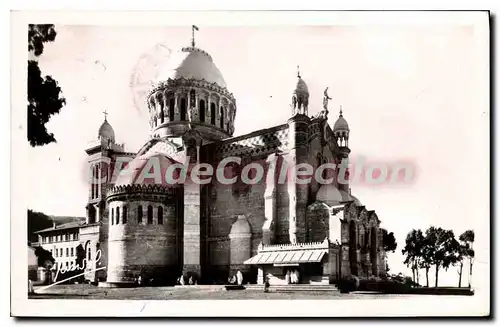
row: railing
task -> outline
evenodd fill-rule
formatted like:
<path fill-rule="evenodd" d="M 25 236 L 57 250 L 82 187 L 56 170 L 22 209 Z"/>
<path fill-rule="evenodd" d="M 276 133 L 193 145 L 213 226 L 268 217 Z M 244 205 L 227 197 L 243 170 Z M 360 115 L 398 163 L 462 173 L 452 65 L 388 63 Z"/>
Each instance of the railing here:
<path fill-rule="evenodd" d="M 277 244 L 267 245 L 259 244 L 258 252 L 266 252 L 280 250 L 284 250 L 288 251 L 290 250 L 311 249 L 323 249 L 328 248 L 329 244 L 328 238 L 325 238 L 325 240 L 321 242 L 294 243 L 292 244 Z"/>

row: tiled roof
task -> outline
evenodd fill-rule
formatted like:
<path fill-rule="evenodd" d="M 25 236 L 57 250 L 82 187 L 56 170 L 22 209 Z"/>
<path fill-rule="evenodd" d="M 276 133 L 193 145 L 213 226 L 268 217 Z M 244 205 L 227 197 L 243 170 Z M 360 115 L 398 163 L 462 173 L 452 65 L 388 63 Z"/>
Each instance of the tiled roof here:
<path fill-rule="evenodd" d="M 74 221 L 76 222 L 71 222 L 58 225 L 57 225 L 54 227 L 52 227 L 37 231 L 35 234 L 45 232 L 60 230 L 70 229 L 74 228 L 78 228 L 84 224 L 85 223 L 78 221 Z"/>

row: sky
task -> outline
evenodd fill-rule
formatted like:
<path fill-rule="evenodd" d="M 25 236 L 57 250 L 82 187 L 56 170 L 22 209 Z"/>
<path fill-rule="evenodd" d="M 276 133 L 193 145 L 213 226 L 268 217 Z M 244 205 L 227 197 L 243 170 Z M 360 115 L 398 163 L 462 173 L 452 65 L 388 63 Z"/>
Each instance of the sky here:
<path fill-rule="evenodd" d="M 457 236 L 467 229 L 476 230 L 476 257 L 474 283 L 483 286 L 489 265 L 489 108 L 483 88 L 488 82 L 474 27 L 466 24 L 379 25 L 362 24 L 350 26 L 264 26 L 212 27 L 199 25 L 196 40 L 197 46 L 211 54 L 237 104 L 235 136 L 284 123 L 290 116 L 290 100 L 296 82 L 297 64 L 310 92 L 309 115 L 321 110 L 323 90 L 329 86 L 329 124 L 333 126 L 341 104 L 350 128 L 351 160 L 362 157 L 369 161 L 387 162 L 411 162 L 416 168 L 416 179 L 410 184 L 369 186 L 353 184 L 352 191 L 369 210 L 376 210 L 383 227 L 395 233 L 398 245 L 396 252 L 388 255 L 391 272 L 407 271 L 402 264 L 401 250 L 407 233 L 413 228 L 425 229 L 432 225 L 454 230 Z M 189 44 L 191 36 L 190 26 L 169 27 L 155 26 L 112 26 L 56 25 L 57 35 L 55 42 L 48 44 L 39 60 L 42 73 L 57 79 L 66 100 L 66 106 L 46 126 L 55 136 L 57 143 L 29 149 L 28 160 L 38 166 L 33 170 L 27 195 L 29 208 L 53 215 L 84 216 L 88 191 L 85 178 L 87 144 L 96 138 L 106 110 L 118 142 L 124 143 L 127 151 L 136 152 L 148 137 L 148 119 L 143 96 L 151 87 L 150 81 L 161 79 L 161 67 L 167 64 L 169 53 Z M 454 267 L 440 274 L 440 284 L 456 285 L 458 278 Z M 467 271 L 462 282 L 467 283 Z"/>

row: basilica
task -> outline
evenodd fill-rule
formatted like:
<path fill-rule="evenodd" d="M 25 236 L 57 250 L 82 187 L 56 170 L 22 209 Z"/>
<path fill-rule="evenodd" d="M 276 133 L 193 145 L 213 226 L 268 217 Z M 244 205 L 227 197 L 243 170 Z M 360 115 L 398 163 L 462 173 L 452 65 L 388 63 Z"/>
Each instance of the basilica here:
<path fill-rule="evenodd" d="M 307 84 L 298 73 L 295 89 L 290 90 L 290 103 L 283 103 L 283 108 L 292 108 L 289 118 L 280 125 L 233 137 L 237 108 L 237 102 L 209 53 L 197 47 L 193 38 L 190 45 L 179 50 L 173 58 L 172 67 L 148 93 L 150 138 L 137 153 L 126 152 L 124 146 L 116 142 L 116 136 L 110 122 L 105 118 L 97 133 L 97 138 L 86 150 L 91 171 L 98 181 L 89 186 L 86 220 L 79 227 L 79 242 L 84 248 L 90 263 L 98 254 L 100 259 L 96 266 L 87 266 L 86 278 L 111 287 L 133 285 L 138 277 L 172 284 L 182 275 L 195 278 L 199 284 L 223 283 L 239 271 L 243 273 L 245 282 L 262 284 L 266 279 L 272 284 L 288 283 L 289 271 L 297 271 L 298 283 L 335 283 L 352 275 L 365 277 L 386 275 L 386 265 L 379 219 L 375 211 L 367 208 L 351 193 L 349 183 L 339 183 L 336 178 L 330 183 L 322 184 L 314 180 L 305 185 L 289 180 L 285 183 L 278 183 L 278 174 L 269 174 L 263 183 L 249 184 L 240 182 L 240 172 L 249 163 L 260 162 L 270 171 L 286 162 L 294 164 L 307 163 L 316 167 L 328 162 L 338 162 L 349 159 L 349 126 L 341 111 L 333 127 L 328 124 L 328 96 L 326 90 L 323 108 L 309 108 L 309 93 Z M 227 185 L 214 179 L 206 185 L 188 181 L 183 184 L 158 183 L 151 179 L 140 178 L 141 171 L 152 157 L 158 159 L 163 173 L 172 165 L 183 162 L 206 163 L 215 166 L 227 157 L 241 157 L 241 164 L 229 163 L 225 173 L 236 177 L 237 182 Z M 129 158 L 127 174 L 116 173 L 115 163 L 123 157 Z"/>

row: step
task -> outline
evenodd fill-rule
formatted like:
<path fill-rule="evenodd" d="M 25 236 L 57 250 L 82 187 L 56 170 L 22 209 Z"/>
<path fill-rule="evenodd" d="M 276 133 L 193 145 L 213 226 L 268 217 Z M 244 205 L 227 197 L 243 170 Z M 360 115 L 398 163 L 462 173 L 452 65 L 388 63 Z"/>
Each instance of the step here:
<path fill-rule="evenodd" d="M 325 285 L 303 284 L 295 284 L 293 285 L 270 285 L 269 288 L 270 291 L 283 292 L 303 292 L 301 291 L 310 292 L 337 292 L 339 291 L 336 285 Z M 257 285 L 245 285 L 247 290 L 257 290 L 262 291 L 265 287 L 262 285 Z"/>

